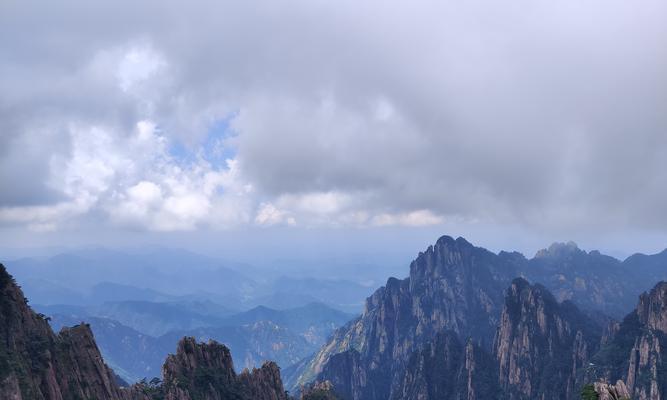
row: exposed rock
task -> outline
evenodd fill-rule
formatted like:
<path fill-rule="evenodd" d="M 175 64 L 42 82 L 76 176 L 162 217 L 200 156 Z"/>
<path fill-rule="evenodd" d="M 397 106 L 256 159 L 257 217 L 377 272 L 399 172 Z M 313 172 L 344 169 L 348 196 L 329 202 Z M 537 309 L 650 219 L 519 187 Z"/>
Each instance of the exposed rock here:
<path fill-rule="evenodd" d="M 337 331 L 328 342 L 313 359 L 300 378 L 300 384 L 316 379 L 328 379 L 332 381 L 337 392 L 347 399 L 388 399 L 401 383 L 404 365 L 412 354 L 423 345 L 434 340 L 437 334 L 449 329 L 461 337 L 470 337 L 476 342 L 490 348 L 503 301 L 503 290 L 510 281 L 515 265 L 520 259 L 516 254 L 504 253 L 498 256 L 484 249 L 475 247 L 462 238 L 454 239 L 444 236 L 417 257 L 410 267 L 410 277 L 403 280 L 390 278 L 385 287 L 381 288 L 368 298 L 363 315 Z M 351 376 L 349 371 L 343 369 L 344 364 L 364 372 L 363 376 Z M 339 353 L 346 353 L 338 357 L 333 357 Z M 328 363 L 336 364 L 327 368 Z"/>
<path fill-rule="evenodd" d="M 22 400 L 50 400 L 83 399 L 114 400 L 126 398 L 127 394 L 120 389 L 116 383 L 114 374 L 105 364 L 96 345 L 90 327 L 84 324 L 62 330 L 59 335 L 55 335 L 44 318 L 31 310 L 22 292 L 0 263 L 0 398 Z"/>
<path fill-rule="evenodd" d="M 163 367 L 164 381 L 155 380 L 134 385 L 129 388 L 120 388 L 115 374 L 104 362 L 88 325 L 83 324 L 70 328 L 63 328 L 58 336 L 53 333 L 46 319 L 31 310 L 21 291 L 0 263 L 0 399 L 17 400 L 257 400 L 288 400 L 280 376 L 280 371 L 275 363 L 267 362 L 260 369 L 244 370 L 239 376 L 235 373 L 231 356 L 228 348 L 215 342 L 204 344 L 198 343 L 192 338 L 184 338 L 179 342 L 176 354 L 168 357 Z"/>
<path fill-rule="evenodd" d="M 602 382 L 596 382 L 594 385 L 595 392 L 599 395 L 599 400 L 619 400 L 630 399 L 630 394 L 624 382 L 619 380 L 613 385 L 608 383 Z"/>
<path fill-rule="evenodd" d="M 459 399 L 471 400 L 480 399 L 496 399 L 501 398 L 502 392 L 497 382 L 497 368 L 490 355 L 470 341 L 464 346 L 460 342 L 456 334 L 448 331 L 437 336 L 436 340 L 413 354 L 407 365 L 400 385 L 393 393 L 393 400 L 416 400 Z"/>
<path fill-rule="evenodd" d="M 660 282 L 648 293 L 643 293 L 640 297 L 639 303 L 637 307 L 637 313 L 640 323 L 647 327 L 649 329 L 667 333 L 667 282 Z"/>
<path fill-rule="evenodd" d="M 629 394 L 633 399 L 644 400 L 660 400 L 667 391 L 667 354 L 665 347 L 667 340 L 667 283 L 661 282 L 649 292 L 641 295 L 636 310 L 625 317 L 612 337 L 602 347 L 600 351 L 593 359 L 594 367 L 587 371 L 587 380 L 619 381 L 623 382 Z"/>
<path fill-rule="evenodd" d="M 280 377 L 280 370 L 274 362 L 267 362 L 261 368 L 251 371 L 245 370 L 237 376 L 234 370 L 233 363 L 229 349 L 225 346 L 214 341 L 206 343 L 197 343 L 194 338 L 183 338 L 178 344 L 176 354 L 168 357 L 163 368 L 163 382 L 161 388 L 166 400 L 219 400 L 224 399 L 283 400 L 287 399 Z"/>
<path fill-rule="evenodd" d="M 509 399 L 572 399 L 578 397 L 576 378 L 577 370 L 584 366 L 600 340 L 599 329 L 594 325 L 571 303 L 559 304 L 550 292 L 540 285 L 531 285 L 525 280 L 520 278 L 513 281 L 507 292 L 506 300 L 494 346 L 494 351 L 498 364 L 500 385 L 507 392 Z"/>

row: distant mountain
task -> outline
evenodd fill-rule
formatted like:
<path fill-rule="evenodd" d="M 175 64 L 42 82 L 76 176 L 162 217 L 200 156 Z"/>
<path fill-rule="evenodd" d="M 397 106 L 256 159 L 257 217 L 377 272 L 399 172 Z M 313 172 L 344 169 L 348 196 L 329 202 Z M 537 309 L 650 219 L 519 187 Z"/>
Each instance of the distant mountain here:
<path fill-rule="evenodd" d="M 360 313 L 365 299 L 375 288 L 347 280 L 306 277 L 261 275 L 258 268 L 245 265 L 232 264 L 233 268 L 218 260 L 188 252 L 170 249 L 162 249 L 131 253 L 110 250 L 102 248 L 74 251 L 49 257 L 19 259 L 8 263 L 8 267 L 35 304 L 49 305 L 62 304 L 92 306 L 110 302 L 137 301 L 160 302 L 206 301 L 223 305 L 230 310 L 245 310 L 261 305 L 270 304 L 273 308 L 282 309 L 295 308 L 313 302 L 321 302 L 344 311 L 354 313 Z M 257 280 L 249 277 L 245 272 L 253 275 Z"/>
<path fill-rule="evenodd" d="M 529 260 L 521 268 L 521 274 L 531 281 L 543 284 L 554 294 L 559 301 L 568 300 L 573 300 L 582 308 L 590 310 L 597 310 L 616 318 L 621 318 L 634 307 L 637 294 L 652 286 L 656 281 L 649 277 L 649 272 L 642 267 L 635 268 L 612 257 L 604 255 L 596 251 L 586 252 L 580 249 L 573 242 L 552 244 L 548 249 L 544 249 L 538 252 L 533 259 Z M 662 274 L 667 278 L 667 268 Z"/>
<path fill-rule="evenodd" d="M 209 309 L 202 307 L 201 312 L 190 303 L 162 303 L 143 301 L 123 301 L 106 303 L 100 306 L 88 308 L 88 314 L 118 321 L 141 332 L 154 336 L 159 336 L 174 330 L 186 330 L 200 327 L 220 325 L 224 316 L 229 314 L 229 310 L 221 307 L 220 314 L 211 315 Z"/>
<path fill-rule="evenodd" d="M 100 304 L 112 302 L 131 301 L 166 302 L 179 300 L 179 297 L 166 294 L 150 289 L 110 282 L 101 282 L 94 285 L 89 292 L 84 304 Z M 68 303 L 71 304 L 80 304 L 78 303 Z"/>
<path fill-rule="evenodd" d="M 86 295 L 82 302 L 65 301 L 61 298 L 38 298 L 35 302 L 45 304 L 54 304 L 63 303 L 89 305 L 100 302 L 98 296 L 114 295 L 116 300 L 146 300 L 151 301 L 162 300 L 154 296 L 186 296 L 197 292 L 200 298 L 206 298 L 239 310 L 244 299 L 256 291 L 257 283 L 235 270 L 227 267 L 217 260 L 185 251 L 169 249 L 163 249 L 134 253 L 127 253 L 103 249 L 96 249 L 70 252 L 44 258 L 25 258 L 8 262 L 8 267 L 18 282 L 22 284 L 38 277 L 42 281 Z M 99 284 L 115 284 L 116 294 L 104 287 Z"/>
<path fill-rule="evenodd" d="M 266 290 L 270 294 L 253 300 L 258 304 L 269 304 L 274 308 L 292 308 L 312 302 L 324 303 L 343 311 L 351 313 L 358 313 L 362 311 L 365 299 L 374 291 L 375 287 L 362 285 L 358 283 L 347 280 L 321 279 L 311 278 L 298 278 L 282 276 L 272 282 Z"/>
<path fill-rule="evenodd" d="M 196 304 L 169 304 L 138 302 L 108 304 L 106 309 L 88 309 L 77 306 L 36 306 L 39 311 L 51 317 L 51 325 L 55 329 L 80 323 L 84 321 L 90 324 L 104 357 L 119 375 L 128 382 L 135 382 L 145 377 L 150 378 L 157 376 L 164 359 L 172 349 L 174 343 L 184 336 L 192 336 L 201 341 L 215 340 L 228 346 L 240 367 L 251 368 L 260 366 L 264 360 L 272 360 L 284 367 L 290 366 L 316 351 L 330 333 L 353 317 L 319 303 L 313 303 L 303 307 L 285 310 L 275 310 L 265 307 L 260 307 L 224 318 L 209 318 L 203 314 L 217 310 Z M 179 326 L 191 323 L 194 315 L 216 325 L 173 329 L 159 335 L 153 335 L 136 328 L 154 329 L 157 325 L 163 327 L 168 323 Z M 120 315 L 125 321 L 115 320 L 111 315 Z M 203 313 L 192 314 L 195 308 Z M 130 308 L 129 312 L 118 308 Z M 159 316 L 166 312 L 165 319 Z"/>
<path fill-rule="evenodd" d="M 322 303 L 315 302 L 299 307 L 282 310 L 278 310 L 262 306 L 240 313 L 227 317 L 222 320 L 222 325 L 238 326 L 252 324 L 262 321 L 270 321 L 276 324 L 302 336 L 309 343 L 316 346 L 320 346 L 334 330 L 354 318 L 354 315 L 345 313 L 330 307 Z"/>

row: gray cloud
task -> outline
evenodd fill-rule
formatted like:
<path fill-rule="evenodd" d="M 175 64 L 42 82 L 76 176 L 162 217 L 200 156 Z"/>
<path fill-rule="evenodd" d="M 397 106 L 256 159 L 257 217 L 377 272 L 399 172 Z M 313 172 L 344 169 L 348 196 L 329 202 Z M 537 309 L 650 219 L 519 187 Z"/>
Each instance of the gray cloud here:
<path fill-rule="evenodd" d="M 66 193 L 54 185 L 54 160 L 71 160 L 73 152 L 71 125 L 103 127 L 124 144 L 142 119 L 158 124 L 161 136 L 197 147 L 214 121 L 231 116 L 238 170 L 233 187 L 252 186 L 242 199 L 206 194 L 212 214 L 224 203 L 222 214 L 243 214 L 242 221 L 366 224 L 375 221 L 433 222 L 447 220 L 517 224 L 546 230 L 619 228 L 664 229 L 667 217 L 667 72 L 667 28 L 663 20 L 667 5 L 656 0 L 634 4 L 602 0 L 586 2 L 521 1 L 513 4 L 485 1 L 462 3 L 421 1 L 407 5 L 383 2 L 195 2 L 180 6 L 148 2 L 93 6 L 84 1 L 55 4 L 6 3 L 0 6 L 0 47 L 7 51 L 0 64 L 1 186 L 15 188 L 11 195 L 0 195 L 0 207 L 56 203 L 91 191 Z M 158 173 L 145 164 L 129 175 L 117 170 L 82 213 L 136 206 L 127 204 L 129 190 L 145 180 L 165 186 L 167 166 Z M 131 75 L 152 62 L 163 63 L 128 90 L 123 90 L 122 67 L 135 49 L 139 60 Z M 144 212 L 138 223 L 145 224 L 163 214 Z M 204 183 L 188 186 L 194 196 L 205 189 Z M 200 220 L 188 214 L 188 227 Z"/>

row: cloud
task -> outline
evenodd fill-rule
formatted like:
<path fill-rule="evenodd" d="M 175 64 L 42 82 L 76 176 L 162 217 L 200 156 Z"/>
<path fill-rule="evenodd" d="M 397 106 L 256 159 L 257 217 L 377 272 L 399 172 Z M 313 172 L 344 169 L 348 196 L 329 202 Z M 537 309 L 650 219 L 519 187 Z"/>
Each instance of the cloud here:
<path fill-rule="evenodd" d="M 513 4 L 485 1 L 464 3 L 420 1 L 407 5 L 375 1 L 323 3 L 290 0 L 287 4 L 195 1 L 186 5 L 122 2 L 109 7 L 70 1 L 55 5 L 40 5 L 38 13 L 30 2 L 0 5 L 0 45 L 7 51 L 0 64 L 0 185 L 11 190 L 0 191 L 0 222 L 56 230 L 79 220 L 148 230 L 220 229 L 248 225 L 353 226 L 438 224 L 450 220 L 520 225 L 537 230 L 664 229 L 667 218 L 663 205 L 667 199 L 667 28 L 661 18 L 667 5 L 657 0 L 633 4 L 621 1 L 566 2 L 522 1 Z M 202 147 L 218 122 L 229 121 L 222 153 L 230 161 L 218 162 Z M 185 156 L 170 153 L 174 144 L 185 148 Z"/>

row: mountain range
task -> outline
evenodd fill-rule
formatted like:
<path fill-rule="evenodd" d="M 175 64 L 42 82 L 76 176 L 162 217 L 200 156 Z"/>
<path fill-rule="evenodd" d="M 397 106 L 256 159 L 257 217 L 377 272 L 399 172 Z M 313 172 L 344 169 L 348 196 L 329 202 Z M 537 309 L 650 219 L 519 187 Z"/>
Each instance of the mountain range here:
<path fill-rule="evenodd" d="M 241 368 L 259 367 L 264 360 L 273 360 L 280 366 L 287 367 L 314 353 L 325 341 L 333 330 L 354 317 L 320 303 L 311 303 L 301 307 L 285 310 L 276 310 L 261 306 L 247 311 L 223 317 L 207 315 L 205 306 L 201 308 L 202 314 L 193 312 L 197 309 L 178 304 L 147 303 L 137 307 L 132 303 L 111 303 L 89 309 L 78 306 L 35 306 L 36 310 L 49 317 L 51 326 L 57 331 L 64 327 L 78 324 L 84 321 L 90 325 L 102 354 L 118 375 L 128 382 L 135 382 L 145 378 L 149 379 L 158 376 L 164 359 L 173 349 L 174 344 L 182 337 L 194 337 L 201 341 L 215 340 L 226 345 Z M 156 335 L 150 332 L 160 328 Z"/>
<path fill-rule="evenodd" d="M 409 277 L 402 280 L 391 278 L 368 299 L 363 314 L 336 331 L 315 356 L 290 373 L 287 385 L 293 389 L 313 381 L 329 381 L 341 396 L 348 399 L 431 398 L 489 398 L 493 392 L 512 399 L 551 398 L 576 398 L 585 382 L 581 377 L 588 363 L 602 350 L 602 337 L 613 330 L 613 319 L 631 311 L 639 294 L 667 276 L 666 252 L 651 256 L 633 256 L 622 262 L 594 251 L 585 252 L 572 243 L 555 244 L 528 259 L 519 253 L 501 252 L 497 254 L 471 244 L 464 239 L 443 236 L 411 263 Z M 434 367 L 426 368 L 428 364 L 443 367 L 450 375 L 434 374 Z M 608 374 L 594 378 L 623 378 L 622 374 Z M 630 355 L 625 348 L 616 356 L 624 360 Z M 441 397 L 442 388 L 455 391 Z"/>
<path fill-rule="evenodd" d="M 0 395 L 40 393 L 43 398 L 77 398 L 50 394 L 76 392 L 80 398 L 157 400 L 234 399 L 257 398 L 288 399 L 282 385 L 305 398 L 364 400 L 387 399 L 502 399 L 507 400 L 548 399 L 661 399 L 667 388 L 665 341 L 667 337 L 667 282 L 667 257 L 665 252 L 651 256 L 635 255 L 621 262 L 596 251 L 585 252 L 572 243 L 554 244 L 529 259 L 516 252 L 492 253 L 461 238 L 442 237 L 413 261 L 406 279 L 389 278 L 386 284 L 367 298 L 362 314 L 334 330 L 313 355 L 300 360 L 296 355 L 282 371 L 274 362 L 238 374 L 232 363 L 229 348 L 210 340 L 210 326 L 164 335 L 165 342 L 178 343 L 176 354 L 168 357 L 162 368 L 162 380 L 143 381 L 123 390 L 102 360 L 88 325 L 62 329 L 59 335 L 52 334 L 45 317 L 30 310 L 19 290 L 2 268 L 4 345 L 0 351 L 3 373 Z M 301 314 L 288 315 L 278 310 L 260 307 L 245 313 L 219 317 L 228 322 L 214 329 L 262 325 L 269 328 L 257 343 L 279 339 L 279 324 L 304 333 Z M 120 328 L 108 319 L 97 323 L 111 331 Z M 318 309 L 304 313 L 317 322 L 314 316 L 322 312 Z M 89 370 L 97 371 L 94 377 L 84 375 Z"/>

